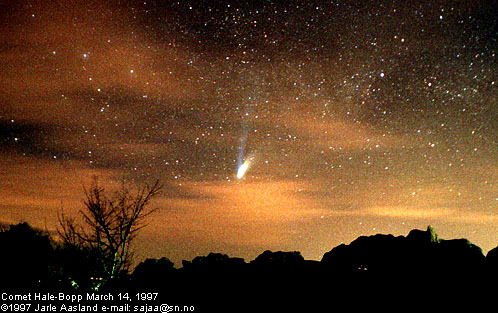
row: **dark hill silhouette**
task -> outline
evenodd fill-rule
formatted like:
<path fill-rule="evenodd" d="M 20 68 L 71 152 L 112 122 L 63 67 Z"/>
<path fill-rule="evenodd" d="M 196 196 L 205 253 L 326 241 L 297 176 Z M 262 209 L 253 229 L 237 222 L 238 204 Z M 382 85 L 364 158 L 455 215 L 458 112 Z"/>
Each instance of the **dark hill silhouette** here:
<path fill-rule="evenodd" d="M 193 268 L 199 269 L 205 268 L 209 268 L 211 269 L 215 267 L 234 267 L 239 266 L 245 264 L 245 262 L 243 258 L 229 257 L 228 255 L 219 253 L 211 253 L 206 256 L 198 256 L 194 258 L 191 262 L 184 260 L 182 263 L 183 267 L 192 269 Z"/>
<path fill-rule="evenodd" d="M 486 256 L 486 270 L 489 275 L 494 279 L 498 279 L 498 247 L 495 247 L 495 248 L 489 251 Z"/>
<path fill-rule="evenodd" d="M 466 279 L 476 279 L 483 275 L 485 260 L 482 250 L 465 239 L 442 240 L 437 237 L 433 228 L 429 226 L 425 232 L 420 230 L 412 230 L 406 237 L 402 236 L 384 235 L 364 236 L 360 237 L 348 245 L 341 245 L 324 254 L 321 262 L 330 271 L 342 275 L 357 275 L 361 274 L 373 276 L 410 277 L 410 279 L 445 279 L 457 276 Z"/>
<path fill-rule="evenodd" d="M 248 263 L 244 259 L 217 253 L 210 253 L 206 256 L 198 256 L 190 261 L 183 261 L 181 268 L 175 268 L 173 263 L 165 257 L 158 259 L 148 259 L 140 263 L 132 274 L 124 273 L 116 280 L 99 291 L 108 292 L 124 290 L 134 292 L 158 292 L 162 299 L 195 305 L 197 311 L 211 311 L 214 307 L 218 311 L 311 311 L 329 303 L 355 305 L 401 301 L 412 301 L 417 297 L 416 303 L 427 303 L 431 301 L 482 298 L 484 291 L 493 290 L 490 283 L 498 278 L 498 247 L 490 251 L 485 258 L 480 248 L 465 239 L 444 240 L 439 238 L 433 228 L 429 226 L 426 231 L 413 229 L 406 237 L 380 234 L 360 237 L 348 244 L 342 244 L 325 253 L 321 261 L 307 260 L 297 251 L 265 251 Z M 0 244 L 2 248 L 0 289 L 65 290 L 69 292 L 91 292 L 92 282 L 100 276 L 95 270 L 95 251 L 91 251 L 58 245 L 49 235 L 35 229 L 24 223 L 0 231 Z"/>
<path fill-rule="evenodd" d="M 229 301 L 242 302 L 249 296 L 253 299 L 246 308 L 251 311 L 250 305 L 259 305 L 271 303 L 273 310 L 278 311 L 289 304 L 289 299 L 293 299 L 292 306 L 308 310 L 323 303 L 323 299 L 332 299 L 339 303 L 353 301 L 352 298 L 368 298 L 373 301 L 409 299 L 414 295 L 420 293 L 427 293 L 422 300 L 433 301 L 444 299 L 445 291 L 453 297 L 461 295 L 469 296 L 481 292 L 488 269 L 498 268 L 498 253 L 490 254 L 495 256 L 493 263 L 487 262 L 480 248 L 465 239 L 444 240 L 439 238 L 433 228 L 429 226 L 426 230 L 411 230 L 407 236 L 382 235 L 361 236 L 348 245 L 342 244 L 325 253 L 321 261 L 305 260 L 299 252 L 265 251 L 247 264 L 243 259 L 229 257 L 225 254 L 213 253 L 195 258 L 191 261 L 183 261 L 181 269 L 171 270 L 171 265 L 167 265 L 170 271 L 167 277 L 155 276 L 155 283 L 149 285 L 158 285 L 158 279 L 169 283 L 162 290 L 178 299 L 196 299 L 201 303 L 209 303 L 213 305 Z M 139 266 L 133 276 L 132 285 L 139 289 L 147 285 L 140 286 Z M 314 302 L 302 300 L 315 298 Z M 166 273 L 163 269 L 156 273 Z M 425 288 L 435 288 L 427 292 Z"/>
<path fill-rule="evenodd" d="M 169 280 L 174 279 L 177 271 L 174 266 L 174 265 L 168 258 L 163 257 L 160 259 L 148 259 L 138 265 L 135 269 L 131 277 L 132 280 L 137 284 L 141 286 L 147 287 L 147 290 L 154 290 L 161 286 L 164 282 Z"/>
<path fill-rule="evenodd" d="M 266 250 L 261 255 L 257 256 L 255 260 L 251 261 L 251 264 L 265 266 L 298 266 L 304 264 L 305 261 L 300 252 L 296 251 L 290 252 L 284 252 L 280 251 L 274 252 Z"/>

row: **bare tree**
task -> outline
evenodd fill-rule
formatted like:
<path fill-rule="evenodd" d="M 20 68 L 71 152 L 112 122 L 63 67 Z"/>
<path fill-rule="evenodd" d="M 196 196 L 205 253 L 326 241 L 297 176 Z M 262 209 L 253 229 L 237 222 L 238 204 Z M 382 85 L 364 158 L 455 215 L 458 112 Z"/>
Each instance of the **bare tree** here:
<path fill-rule="evenodd" d="M 107 196 L 103 187 L 99 186 L 96 178 L 89 189 L 84 188 L 85 194 L 84 204 L 86 209 L 80 211 L 83 219 L 83 225 L 78 225 L 74 218 L 67 217 L 62 212 L 59 216 L 59 234 L 64 244 L 88 249 L 98 253 L 103 274 L 103 283 L 115 277 L 120 273 L 128 270 L 132 259 L 131 244 L 140 229 L 146 226 L 145 219 L 156 209 L 150 209 L 148 205 L 151 199 L 161 191 L 162 185 L 157 181 L 152 185 L 147 185 L 132 193 L 123 180 L 120 189 L 113 194 L 111 198 Z"/>

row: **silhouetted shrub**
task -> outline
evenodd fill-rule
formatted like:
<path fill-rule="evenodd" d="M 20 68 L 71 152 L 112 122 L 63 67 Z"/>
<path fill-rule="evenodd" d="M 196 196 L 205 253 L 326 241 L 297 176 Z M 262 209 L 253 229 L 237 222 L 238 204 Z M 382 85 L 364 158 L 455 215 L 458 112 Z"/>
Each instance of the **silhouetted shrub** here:
<path fill-rule="evenodd" d="M 2 257 L 0 258 L 1 284 L 1 288 L 16 289 L 23 289 L 28 286 L 31 288 L 41 288 L 49 284 L 51 266 L 54 258 L 54 250 L 49 236 L 41 231 L 34 229 L 26 223 L 21 223 L 16 225 L 10 225 L 8 230 L 0 232 L 0 248 L 2 252 Z"/>

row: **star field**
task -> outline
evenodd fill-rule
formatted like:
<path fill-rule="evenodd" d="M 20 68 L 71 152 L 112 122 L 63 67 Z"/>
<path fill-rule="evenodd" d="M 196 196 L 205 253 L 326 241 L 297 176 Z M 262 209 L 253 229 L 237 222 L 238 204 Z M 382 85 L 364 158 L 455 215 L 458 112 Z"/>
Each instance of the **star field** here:
<path fill-rule="evenodd" d="M 154 204 L 159 209 L 139 239 L 137 258 L 165 256 L 176 262 L 215 251 L 250 258 L 265 250 L 300 250 L 306 258 L 318 259 L 333 247 L 362 235 L 380 233 L 406 234 L 410 229 L 433 225 L 442 237 L 466 237 L 486 251 L 498 245 L 498 163 L 498 105 L 498 20 L 495 1 L 251 1 L 127 1 L 78 1 L 19 1 L 1 4 L 0 90 L 0 220 L 6 223 L 24 221 L 54 230 L 61 205 L 72 215 L 81 209 L 82 189 L 95 174 L 111 190 L 123 178 L 137 184 L 160 179 L 167 187 Z M 252 163 L 242 179 L 236 179 L 240 153 Z"/>

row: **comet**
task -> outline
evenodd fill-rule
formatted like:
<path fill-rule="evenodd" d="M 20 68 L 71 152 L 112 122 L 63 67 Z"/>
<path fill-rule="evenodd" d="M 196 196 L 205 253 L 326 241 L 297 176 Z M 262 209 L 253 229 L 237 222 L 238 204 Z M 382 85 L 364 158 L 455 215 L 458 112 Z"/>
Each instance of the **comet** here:
<path fill-rule="evenodd" d="M 250 115 L 251 109 L 251 105 L 248 103 L 246 103 L 245 115 L 243 116 L 241 121 L 242 125 L 242 132 L 240 140 L 240 144 L 237 163 L 237 171 L 236 175 L 237 179 L 242 179 L 248 170 L 251 164 L 254 159 L 254 154 L 246 156 L 246 144 L 250 128 L 250 124 L 248 118 Z"/>
<path fill-rule="evenodd" d="M 243 129 L 243 133 L 241 139 L 238 158 L 238 165 L 236 177 L 239 179 L 242 179 L 247 171 L 249 167 L 251 158 L 244 160 L 244 158 L 245 150 L 247 137 L 248 135 L 248 127 L 244 125 Z"/>
<path fill-rule="evenodd" d="M 236 175 L 238 179 L 242 179 L 247 171 L 249 167 L 251 161 L 247 160 L 241 165 L 240 165 L 237 171 L 237 175 Z"/>

